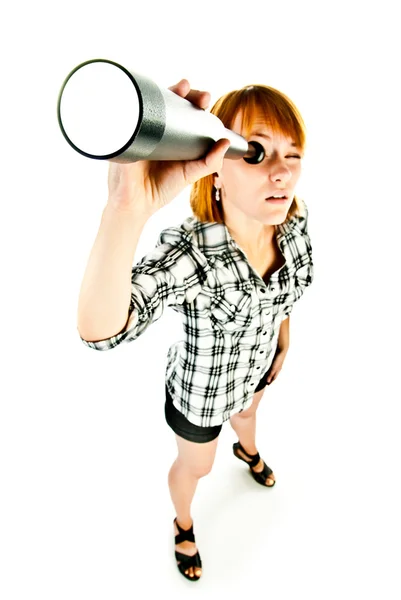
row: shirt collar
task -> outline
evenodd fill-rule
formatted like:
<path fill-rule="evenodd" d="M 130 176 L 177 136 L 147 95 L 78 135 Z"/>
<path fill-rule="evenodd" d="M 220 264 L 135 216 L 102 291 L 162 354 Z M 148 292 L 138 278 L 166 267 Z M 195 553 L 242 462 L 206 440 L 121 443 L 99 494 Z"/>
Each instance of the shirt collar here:
<path fill-rule="evenodd" d="M 221 255 L 234 249 L 239 249 L 239 247 L 228 231 L 228 229 L 224 223 L 215 223 L 201 222 L 195 216 L 187 218 L 187 221 L 193 228 L 197 236 L 199 249 L 207 256 Z M 293 220 L 291 218 L 286 222 L 276 226 L 276 235 L 279 246 L 285 238 L 293 232 Z"/>

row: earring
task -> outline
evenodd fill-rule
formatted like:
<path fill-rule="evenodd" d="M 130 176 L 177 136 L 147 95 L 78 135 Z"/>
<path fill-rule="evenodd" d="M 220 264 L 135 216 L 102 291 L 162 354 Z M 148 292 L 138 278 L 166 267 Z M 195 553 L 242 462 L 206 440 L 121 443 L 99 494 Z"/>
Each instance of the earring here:
<path fill-rule="evenodd" d="M 220 192 L 219 188 L 215 188 L 215 198 L 217 202 L 220 201 Z"/>

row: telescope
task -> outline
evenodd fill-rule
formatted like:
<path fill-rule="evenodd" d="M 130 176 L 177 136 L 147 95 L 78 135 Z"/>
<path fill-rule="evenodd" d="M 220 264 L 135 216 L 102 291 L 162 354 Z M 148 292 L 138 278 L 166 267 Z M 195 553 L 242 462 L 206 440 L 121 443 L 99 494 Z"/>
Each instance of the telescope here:
<path fill-rule="evenodd" d="M 104 59 L 93 59 L 80 64 L 68 74 L 59 93 L 57 105 L 58 122 L 63 136 L 73 149 L 84 156 L 94 159 L 124 163 L 142 160 L 195 160 L 204 157 L 217 141 L 224 138 L 230 140 L 230 145 L 224 157 L 232 160 L 242 158 L 251 163 L 260 162 L 263 149 L 257 142 L 248 142 L 243 137 L 227 128 L 218 117 L 200 108 L 169 90 L 160 88 L 155 82 L 141 74 L 134 73 L 116 62 Z"/>

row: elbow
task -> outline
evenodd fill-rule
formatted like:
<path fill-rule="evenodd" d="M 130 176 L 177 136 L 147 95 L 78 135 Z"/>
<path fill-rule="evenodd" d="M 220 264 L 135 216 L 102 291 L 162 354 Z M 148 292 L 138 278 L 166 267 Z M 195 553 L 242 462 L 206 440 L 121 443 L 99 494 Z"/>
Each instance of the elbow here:
<path fill-rule="evenodd" d="M 128 316 L 123 323 L 116 324 L 103 322 L 101 325 L 89 322 L 82 322 L 78 319 L 77 327 L 78 333 L 80 337 L 84 342 L 93 343 L 101 342 L 109 340 L 123 332 L 126 326 L 128 320 Z"/>

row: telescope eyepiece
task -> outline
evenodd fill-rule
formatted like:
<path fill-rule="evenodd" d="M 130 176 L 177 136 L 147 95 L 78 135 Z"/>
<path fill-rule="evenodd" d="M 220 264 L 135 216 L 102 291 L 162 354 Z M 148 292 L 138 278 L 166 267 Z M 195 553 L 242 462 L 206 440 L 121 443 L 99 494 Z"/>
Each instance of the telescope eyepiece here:
<path fill-rule="evenodd" d="M 265 152 L 263 146 L 259 143 L 255 141 L 248 142 L 248 151 L 244 157 L 245 162 L 252 164 L 258 164 L 263 160 L 265 156 Z"/>

